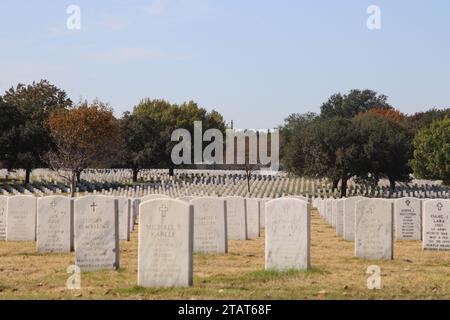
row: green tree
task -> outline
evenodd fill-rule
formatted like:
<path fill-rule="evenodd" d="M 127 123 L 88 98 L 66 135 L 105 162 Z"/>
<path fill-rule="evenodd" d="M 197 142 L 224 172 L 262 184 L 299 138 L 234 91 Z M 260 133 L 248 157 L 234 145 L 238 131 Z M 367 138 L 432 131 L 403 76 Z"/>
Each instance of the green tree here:
<path fill-rule="evenodd" d="M 301 176 L 305 175 L 305 148 L 307 147 L 305 143 L 305 131 L 310 123 L 317 118 L 317 114 L 309 112 L 304 114 L 293 114 L 286 118 L 283 125 L 279 128 L 280 132 L 280 151 L 281 163 L 284 169 Z"/>
<path fill-rule="evenodd" d="M 380 109 L 391 109 L 392 107 L 387 101 L 387 96 L 378 94 L 377 92 L 370 90 L 352 90 L 347 94 L 343 95 L 339 93 L 332 95 L 321 107 L 321 117 L 331 117 L 338 116 L 346 118 L 352 118 L 359 114 L 375 108 Z"/>
<path fill-rule="evenodd" d="M 162 168 L 169 168 L 170 175 L 173 175 L 175 167 L 172 161 L 171 156 L 172 149 L 176 143 L 171 141 L 171 136 L 174 130 L 179 129 L 187 129 L 193 137 L 194 121 L 201 121 L 203 126 L 204 131 L 211 128 L 218 129 L 225 133 L 225 124 L 222 116 L 216 111 L 207 112 L 204 108 L 200 108 L 194 101 L 187 102 L 180 105 L 172 104 L 164 100 L 155 100 L 145 99 L 133 109 L 133 116 L 144 117 L 151 119 L 157 134 L 154 138 L 153 144 L 154 158 L 159 160 L 151 167 Z"/>
<path fill-rule="evenodd" d="M 434 121 L 444 119 L 446 116 L 450 118 L 450 108 L 444 109 L 439 109 L 433 108 L 429 110 L 424 112 L 418 112 L 413 115 L 409 116 L 406 120 L 406 125 L 413 135 L 417 134 L 419 130 L 429 127 Z"/>
<path fill-rule="evenodd" d="M 29 184 L 31 170 L 43 165 L 42 157 L 52 148 L 53 142 L 48 127 L 47 120 L 53 112 L 69 107 L 72 103 L 64 91 L 51 84 L 46 79 L 39 82 L 34 82 L 30 85 L 18 84 L 15 88 L 13 87 L 6 91 L 3 97 L 4 102 L 8 105 L 15 108 L 20 119 L 14 123 L 15 128 L 15 132 L 19 136 L 15 138 L 19 143 L 15 147 L 12 153 L 8 155 L 6 167 L 11 168 L 22 168 L 26 170 L 25 184 Z"/>
<path fill-rule="evenodd" d="M 285 153 L 285 160 L 288 164 L 289 171 L 302 175 L 321 177 L 326 177 L 333 181 L 333 189 L 336 189 L 340 180 L 341 182 L 341 196 L 346 196 L 348 179 L 360 173 L 364 159 L 363 160 L 362 144 L 354 132 L 352 120 L 340 117 L 322 118 L 316 118 L 312 120 L 308 117 L 302 117 L 300 121 L 301 125 L 288 129 L 292 137 L 289 144 L 285 149 L 289 149 L 289 152 Z"/>
<path fill-rule="evenodd" d="M 413 143 L 414 148 L 413 159 L 411 160 L 411 164 L 415 176 L 419 178 L 430 179 L 436 179 L 443 180 L 444 184 L 450 185 L 450 117 L 443 118 L 445 119 L 434 121 L 430 126 L 419 131 L 415 137 Z"/>
<path fill-rule="evenodd" d="M 362 143 L 365 160 L 365 169 L 361 170 L 360 177 L 372 179 L 377 184 L 380 178 L 385 177 L 389 179 L 391 190 L 394 190 L 396 181 L 401 181 L 406 182 L 410 180 L 410 175 L 411 171 L 408 162 L 412 155 L 411 138 L 407 129 L 400 123 L 390 118 L 376 113 L 368 112 L 353 119 L 355 129 L 354 133 Z"/>
<path fill-rule="evenodd" d="M 139 172 L 144 168 L 149 168 L 158 163 L 157 156 L 158 147 L 157 143 L 159 136 L 159 132 L 156 130 L 157 126 L 153 118 L 148 117 L 137 114 L 133 114 L 126 112 L 121 120 L 123 136 L 124 136 L 124 147 L 122 153 L 123 163 L 124 167 L 131 168 L 133 172 L 133 182 L 137 182 Z"/>
<path fill-rule="evenodd" d="M 13 155 L 17 153 L 20 145 L 19 137 L 21 128 L 23 127 L 22 122 L 18 109 L 14 106 L 8 104 L 3 101 L 2 97 L 0 97 L 0 166 L 9 169 L 11 168 L 7 166 L 12 164 Z"/>

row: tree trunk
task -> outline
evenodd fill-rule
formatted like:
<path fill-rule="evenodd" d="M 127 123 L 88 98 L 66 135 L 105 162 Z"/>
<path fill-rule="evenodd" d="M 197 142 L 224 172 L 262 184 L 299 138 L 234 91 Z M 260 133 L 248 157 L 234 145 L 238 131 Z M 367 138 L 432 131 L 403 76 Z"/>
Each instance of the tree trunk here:
<path fill-rule="evenodd" d="M 395 179 L 391 178 L 389 178 L 390 188 L 391 192 L 394 192 L 396 187 L 396 183 Z"/>
<path fill-rule="evenodd" d="M 27 169 L 24 170 L 26 171 L 24 185 L 26 185 L 30 183 L 30 178 L 32 169 L 27 168 Z"/>
<path fill-rule="evenodd" d="M 77 170 L 76 173 L 76 181 L 77 183 L 81 183 L 81 174 L 83 170 Z"/>
<path fill-rule="evenodd" d="M 174 167 L 169 167 L 169 176 L 172 177 L 174 176 Z"/>
<path fill-rule="evenodd" d="M 332 188 L 332 192 L 334 192 L 338 187 L 338 185 L 340 180 L 339 178 L 335 178 L 333 179 Z"/>
<path fill-rule="evenodd" d="M 78 172 L 74 171 L 72 172 L 71 183 L 71 197 L 75 197 L 76 185 L 76 179 L 78 175 Z"/>
<path fill-rule="evenodd" d="M 138 168 L 134 168 L 132 169 L 133 173 L 133 181 L 134 183 L 138 181 L 138 175 L 140 170 Z"/>
<path fill-rule="evenodd" d="M 345 198 L 346 196 L 347 186 L 347 182 L 348 180 L 346 176 L 344 176 L 342 177 L 341 190 L 341 198 Z"/>

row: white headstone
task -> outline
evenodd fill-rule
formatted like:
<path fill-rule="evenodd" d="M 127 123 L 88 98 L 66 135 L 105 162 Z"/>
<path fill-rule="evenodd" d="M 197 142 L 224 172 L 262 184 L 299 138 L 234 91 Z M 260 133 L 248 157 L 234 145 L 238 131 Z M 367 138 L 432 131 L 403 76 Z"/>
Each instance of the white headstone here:
<path fill-rule="evenodd" d="M 124 197 L 117 197 L 115 198 L 118 202 L 118 210 L 119 218 L 118 216 L 119 226 L 119 240 L 124 240 L 129 241 L 130 239 L 130 225 L 129 225 L 131 220 L 130 217 L 131 212 L 130 207 L 131 202 L 128 198 Z"/>
<path fill-rule="evenodd" d="M 331 222 L 331 226 L 334 228 L 336 228 L 337 220 L 337 199 L 333 199 L 332 202 Z"/>
<path fill-rule="evenodd" d="M 5 196 L 0 196 L 0 241 L 5 241 L 6 239 L 6 229 L 7 211 L 7 197 Z"/>
<path fill-rule="evenodd" d="M 138 217 L 139 213 L 139 206 L 141 202 L 141 199 L 139 198 L 132 198 L 131 201 L 131 206 L 132 210 L 130 216 L 130 232 L 134 230 Z"/>
<path fill-rule="evenodd" d="M 249 239 L 258 238 L 260 235 L 260 203 L 258 199 L 251 198 L 247 198 L 246 200 L 247 224 L 247 238 Z"/>
<path fill-rule="evenodd" d="M 79 198 L 74 201 L 75 239 L 76 263 L 79 268 L 83 271 L 92 271 L 104 269 L 119 269 L 119 248 L 118 225 L 118 203 L 113 197 L 96 195 Z"/>
<path fill-rule="evenodd" d="M 450 250 L 450 200 L 445 200 L 438 199 L 434 200 L 428 200 L 423 202 L 423 249 L 432 250 Z"/>
<path fill-rule="evenodd" d="M 420 199 L 408 197 L 406 198 L 401 198 L 394 201 L 394 212 L 395 230 L 396 240 L 421 240 L 422 225 L 421 220 L 421 203 Z"/>
<path fill-rule="evenodd" d="M 338 199 L 335 204 L 336 208 L 336 235 L 342 237 L 344 232 L 344 200 L 346 199 Z"/>
<path fill-rule="evenodd" d="M 383 199 L 364 199 L 356 202 L 355 209 L 355 254 L 358 258 L 370 260 L 389 260 L 393 259 L 393 207 L 391 202 Z"/>
<path fill-rule="evenodd" d="M 245 199 L 241 197 L 225 197 L 227 209 L 227 235 L 229 240 L 247 240 L 246 211 L 246 206 Z"/>
<path fill-rule="evenodd" d="M 216 253 L 220 254 L 227 253 L 227 249 L 226 212 L 226 204 L 225 199 L 213 197 L 195 198 L 190 202 L 194 208 L 194 252 L 211 253 Z"/>
<path fill-rule="evenodd" d="M 265 269 L 275 269 L 279 270 L 296 269 L 304 270 L 310 268 L 310 208 L 308 203 L 302 200 L 285 198 L 268 201 L 266 205 L 265 265 Z"/>
<path fill-rule="evenodd" d="M 168 287 L 191 286 L 193 278 L 193 206 L 188 204 L 184 201 L 171 199 L 158 199 L 140 203 L 138 257 L 138 285 L 145 287 Z"/>
<path fill-rule="evenodd" d="M 163 194 L 150 194 L 152 195 L 148 195 L 141 198 L 141 203 L 151 200 L 160 199 L 170 199 L 172 198 L 168 196 Z"/>
<path fill-rule="evenodd" d="M 72 202 L 70 198 L 61 196 L 48 196 L 50 197 L 39 198 L 37 204 L 37 252 L 42 253 L 52 252 L 59 253 L 70 252 L 73 246 L 73 225 Z"/>
<path fill-rule="evenodd" d="M 6 240 L 9 241 L 36 241 L 36 198 L 33 196 L 20 195 L 7 198 L 7 207 Z"/>
<path fill-rule="evenodd" d="M 357 197 L 352 197 L 344 199 L 343 210 L 343 236 L 344 240 L 350 241 L 354 241 L 355 235 L 355 206 L 356 202 L 364 199 L 366 198 L 362 197 L 356 196 Z"/>
<path fill-rule="evenodd" d="M 266 228 L 265 227 L 265 206 L 268 201 L 267 199 L 259 199 L 260 205 L 260 229 Z"/>
<path fill-rule="evenodd" d="M 186 196 L 182 197 L 178 198 L 178 199 L 189 203 L 190 201 L 195 199 L 197 197 L 191 196 Z"/>
<path fill-rule="evenodd" d="M 335 199 L 326 199 L 325 202 L 325 218 L 326 222 L 330 225 L 332 224 L 332 208 L 333 200 Z"/>

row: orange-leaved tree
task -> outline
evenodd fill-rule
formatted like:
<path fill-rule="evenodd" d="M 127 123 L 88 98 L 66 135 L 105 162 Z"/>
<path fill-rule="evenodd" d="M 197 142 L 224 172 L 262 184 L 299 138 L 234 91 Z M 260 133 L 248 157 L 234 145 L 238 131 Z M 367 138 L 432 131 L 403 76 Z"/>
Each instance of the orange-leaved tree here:
<path fill-rule="evenodd" d="M 46 155 L 46 159 L 50 167 L 54 170 L 71 185 L 72 196 L 74 195 L 77 179 L 79 183 L 81 173 L 85 168 L 106 167 L 115 161 L 122 145 L 122 136 L 119 121 L 114 117 L 112 109 L 108 105 L 96 100 L 91 103 L 85 102 L 81 102 L 75 107 L 69 110 L 57 112 L 50 117 L 48 121 L 50 131 L 55 143 L 55 147 Z"/>
<path fill-rule="evenodd" d="M 407 119 L 406 115 L 400 112 L 399 110 L 393 109 L 374 108 L 364 112 L 360 112 L 357 116 L 361 116 L 367 113 L 373 113 L 396 122 L 401 122 Z"/>

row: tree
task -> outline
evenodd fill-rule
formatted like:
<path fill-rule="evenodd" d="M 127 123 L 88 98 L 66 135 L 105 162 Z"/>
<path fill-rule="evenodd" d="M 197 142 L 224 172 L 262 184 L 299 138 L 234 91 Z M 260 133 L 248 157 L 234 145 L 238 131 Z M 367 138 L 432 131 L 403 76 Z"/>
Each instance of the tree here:
<path fill-rule="evenodd" d="M 132 114 L 126 112 L 121 121 L 124 140 L 123 156 L 122 157 L 124 166 L 133 170 L 133 182 L 137 182 L 139 172 L 144 168 L 148 168 L 158 163 L 157 154 L 158 147 L 157 143 L 159 132 L 156 130 L 157 126 L 155 123 L 154 119 L 137 114 Z"/>
<path fill-rule="evenodd" d="M 413 158 L 410 162 L 416 177 L 427 179 L 436 179 L 443 180 L 444 184 L 450 185 L 450 117 L 443 118 L 445 119 L 434 121 L 430 126 L 419 131 L 415 137 L 413 143 L 414 149 Z"/>
<path fill-rule="evenodd" d="M 42 156 L 51 149 L 53 141 L 52 141 L 47 123 L 47 121 L 51 114 L 59 110 L 64 110 L 73 104 L 64 91 L 51 84 L 46 79 L 39 82 L 34 82 L 30 85 L 18 84 L 15 88 L 13 87 L 6 91 L 3 97 L 4 103 L 17 110 L 17 115 L 21 117 L 15 119 L 13 132 L 18 135 L 15 139 L 17 143 L 9 154 L 6 160 L 8 168 L 22 168 L 26 170 L 25 184 L 29 183 L 31 170 L 42 165 Z"/>
<path fill-rule="evenodd" d="M 341 196 L 346 196 L 347 186 L 347 181 L 353 176 L 359 174 L 362 166 L 362 145 L 354 132 L 352 120 L 340 117 L 322 118 L 319 117 L 314 119 L 294 128 L 291 133 L 294 137 L 287 148 L 290 149 L 287 160 L 289 164 L 290 171 L 307 176 L 327 177 L 333 181 L 333 189 L 337 188 L 338 182 L 341 181 Z"/>
<path fill-rule="evenodd" d="M 370 90 L 351 90 L 346 96 L 339 93 L 332 95 L 321 107 L 321 117 L 332 117 L 337 116 L 347 118 L 352 118 L 359 114 L 375 108 L 380 109 L 392 109 L 392 106 L 387 101 L 387 96 L 383 95 L 380 95 L 374 91 Z"/>
<path fill-rule="evenodd" d="M 402 181 L 406 182 L 410 180 L 410 174 L 411 170 L 408 164 L 408 162 L 412 154 L 411 145 L 411 138 L 407 129 L 399 123 L 386 116 L 378 114 L 377 112 L 368 112 L 353 119 L 356 128 L 354 133 L 363 144 L 363 149 L 365 160 L 365 169 L 361 171 L 360 178 L 366 178 L 373 179 L 376 184 L 381 177 L 386 177 L 389 179 L 391 191 L 395 190 L 395 185 L 396 181 Z"/>
<path fill-rule="evenodd" d="M 411 132 L 413 136 L 417 134 L 417 132 L 421 130 L 430 126 L 434 121 L 444 119 L 446 116 L 450 118 L 450 108 L 440 110 L 435 108 L 433 108 L 427 111 L 415 113 L 414 115 L 409 116 L 406 120 L 406 124 Z"/>
<path fill-rule="evenodd" d="M 366 112 L 362 112 L 358 114 L 358 116 L 362 116 L 366 113 L 373 113 L 391 120 L 397 122 L 402 122 L 406 120 L 407 119 L 406 115 L 395 109 L 385 109 L 373 108 L 375 109 L 371 109 Z"/>
<path fill-rule="evenodd" d="M 54 114 L 49 118 L 48 123 L 50 131 L 55 143 L 55 147 L 52 151 L 48 152 L 45 158 L 52 169 L 58 172 L 60 176 L 68 182 L 71 186 L 72 196 L 74 195 L 77 177 L 79 183 L 79 176 L 83 170 L 89 167 L 104 167 L 116 160 L 115 158 L 120 151 L 122 146 L 122 139 L 120 125 L 117 119 L 115 119 L 112 110 L 106 105 L 97 100 L 90 104 L 83 102 L 73 109 L 67 110 L 62 110 Z"/>
<path fill-rule="evenodd" d="M 281 162 L 284 168 L 285 169 L 300 176 L 304 175 L 305 153 L 302 147 L 306 147 L 304 140 L 305 140 L 305 135 L 304 133 L 307 127 L 313 120 L 317 118 L 317 114 L 309 112 L 311 113 L 299 114 L 293 114 L 284 120 L 284 125 L 279 128 L 280 132 L 280 150 Z"/>
<path fill-rule="evenodd" d="M 200 108 L 195 102 L 190 101 L 181 105 L 171 104 L 164 100 L 155 100 L 145 99 L 133 109 L 133 115 L 141 117 L 145 117 L 151 119 L 154 124 L 155 131 L 157 134 L 154 140 L 154 159 L 158 159 L 158 162 L 153 165 L 153 167 L 160 168 L 169 168 L 169 173 L 172 177 L 176 165 L 172 162 L 171 155 L 172 149 L 177 143 L 171 141 L 171 137 L 174 130 L 179 129 L 187 129 L 193 137 L 194 121 L 202 121 L 203 131 L 212 128 L 218 129 L 222 132 L 225 132 L 225 124 L 222 116 L 216 111 L 207 112 L 204 108 Z"/>
<path fill-rule="evenodd" d="M 11 165 L 13 156 L 18 152 L 18 148 L 20 145 L 19 137 L 22 126 L 22 119 L 17 108 L 8 104 L 4 102 L 0 96 L 0 167 L 4 167 L 9 169 L 8 165 Z"/>

